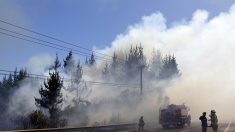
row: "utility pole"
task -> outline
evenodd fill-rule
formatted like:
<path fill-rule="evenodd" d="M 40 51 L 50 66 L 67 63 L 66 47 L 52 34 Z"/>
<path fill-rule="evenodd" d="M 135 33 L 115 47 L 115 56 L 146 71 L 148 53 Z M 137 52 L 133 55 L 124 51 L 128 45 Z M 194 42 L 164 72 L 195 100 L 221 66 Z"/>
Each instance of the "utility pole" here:
<path fill-rule="evenodd" d="M 144 67 L 142 65 L 140 68 L 140 93 L 142 96 L 143 92 L 143 80 L 142 76 L 143 70 Z"/>

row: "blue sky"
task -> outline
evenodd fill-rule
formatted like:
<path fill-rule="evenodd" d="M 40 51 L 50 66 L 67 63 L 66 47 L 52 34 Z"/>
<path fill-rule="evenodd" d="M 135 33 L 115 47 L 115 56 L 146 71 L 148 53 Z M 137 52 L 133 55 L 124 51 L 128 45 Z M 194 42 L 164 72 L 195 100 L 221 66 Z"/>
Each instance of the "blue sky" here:
<path fill-rule="evenodd" d="M 231 0 L 53 0 L 55 1 L 49 0 L 0 0 L 0 19 L 49 35 L 87 48 L 92 49 L 93 47 L 104 48 L 105 46 L 109 46 L 118 34 L 125 32 L 128 26 L 139 22 L 142 16 L 150 14 L 157 11 L 161 12 L 167 20 L 167 25 L 170 26 L 174 23 L 183 19 L 191 19 L 192 13 L 198 9 L 204 9 L 210 12 L 210 17 L 217 16 L 220 12 L 227 11 L 235 1 Z M 64 57 L 66 53 L 57 50 L 31 44 L 27 42 L 10 38 L 0 34 L 0 57 L 1 61 L 0 65 L 0 69 L 13 69 L 17 66 L 21 67 L 26 65 L 27 61 L 33 56 L 40 54 L 47 53 L 53 55 L 58 52 L 60 57 Z M 1 23 L 0 22 L 0 27 L 12 29 L 11 28 Z M 28 32 L 19 31 L 29 35 L 34 36 Z"/>

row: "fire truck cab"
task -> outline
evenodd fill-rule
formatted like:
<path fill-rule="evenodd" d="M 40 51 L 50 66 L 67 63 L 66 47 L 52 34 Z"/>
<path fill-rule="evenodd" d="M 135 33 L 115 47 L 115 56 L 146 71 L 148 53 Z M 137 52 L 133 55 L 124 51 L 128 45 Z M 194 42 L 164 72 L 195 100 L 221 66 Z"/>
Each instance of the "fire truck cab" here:
<path fill-rule="evenodd" d="M 169 105 L 165 108 L 159 110 L 159 122 L 162 126 L 164 128 L 176 127 L 177 128 L 183 128 L 185 125 L 186 123 L 189 127 L 191 123 L 191 115 L 189 113 L 189 108 L 183 104 L 184 105 L 178 105 L 172 104 L 170 105 Z"/>

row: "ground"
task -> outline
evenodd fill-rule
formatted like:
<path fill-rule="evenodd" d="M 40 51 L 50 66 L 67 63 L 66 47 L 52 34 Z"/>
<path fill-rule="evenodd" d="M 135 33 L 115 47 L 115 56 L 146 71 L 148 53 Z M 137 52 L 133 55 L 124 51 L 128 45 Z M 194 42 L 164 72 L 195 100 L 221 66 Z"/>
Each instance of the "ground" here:
<path fill-rule="evenodd" d="M 151 126 L 146 127 L 144 131 L 145 132 L 201 132 L 201 129 L 200 122 L 195 122 L 197 123 L 192 123 L 192 125 L 190 127 L 186 126 L 185 128 L 181 129 L 162 129 L 161 126 L 156 125 L 155 128 L 153 125 Z M 231 122 L 220 123 L 219 125 L 218 132 L 235 132 L 235 123 L 234 123 L 230 121 Z M 138 130 L 128 130 L 125 132 L 138 132 Z M 208 127 L 207 132 L 212 132 L 212 128 L 210 127 Z"/>

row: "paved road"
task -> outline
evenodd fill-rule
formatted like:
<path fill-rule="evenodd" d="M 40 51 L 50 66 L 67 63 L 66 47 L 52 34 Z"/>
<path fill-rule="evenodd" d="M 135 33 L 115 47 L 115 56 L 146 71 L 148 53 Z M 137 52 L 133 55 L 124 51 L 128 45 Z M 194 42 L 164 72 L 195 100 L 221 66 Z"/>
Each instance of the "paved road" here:
<path fill-rule="evenodd" d="M 186 126 L 185 128 L 181 129 L 166 129 L 168 130 L 163 129 L 159 126 L 156 128 L 145 128 L 147 129 L 143 131 L 146 132 L 201 132 L 201 129 L 199 121 L 198 123 L 194 123 L 189 127 Z M 225 123 L 223 123 L 219 124 L 218 132 L 235 132 L 235 122 L 230 122 L 232 121 Z M 207 132 L 213 132 L 211 127 L 208 127 Z M 137 130 L 129 130 L 131 131 L 126 131 L 129 132 L 137 132 Z"/>

